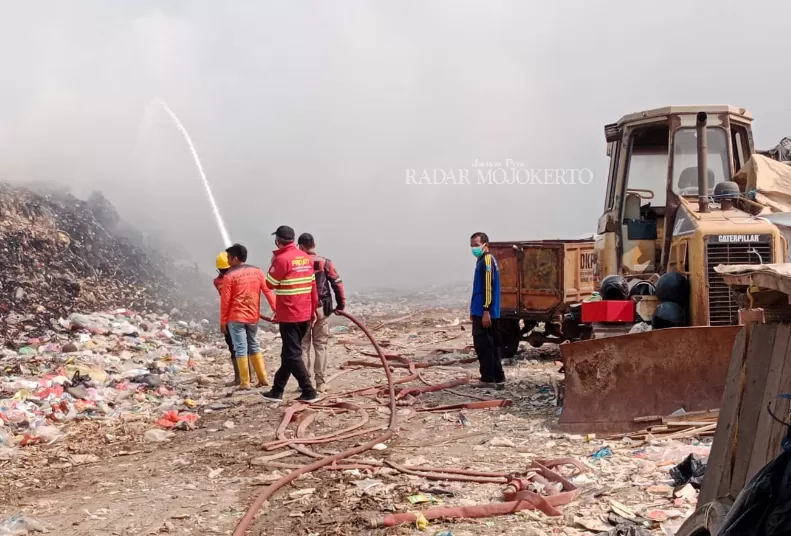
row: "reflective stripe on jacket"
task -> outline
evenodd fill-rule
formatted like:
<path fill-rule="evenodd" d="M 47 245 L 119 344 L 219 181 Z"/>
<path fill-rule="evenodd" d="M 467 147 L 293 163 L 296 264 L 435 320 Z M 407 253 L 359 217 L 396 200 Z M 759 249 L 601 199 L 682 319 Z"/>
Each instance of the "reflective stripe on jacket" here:
<path fill-rule="evenodd" d="M 229 270 L 222 279 L 221 286 L 221 323 L 234 322 L 253 324 L 258 323 L 260 318 L 260 297 L 262 292 L 274 311 L 275 305 L 275 297 L 266 285 L 265 275 L 261 269 L 250 265 L 240 265 Z"/>
<path fill-rule="evenodd" d="M 276 298 L 276 319 L 280 322 L 293 323 L 309 321 L 318 305 L 318 297 L 312 259 L 292 243 L 274 252 L 272 264 L 266 276 L 266 283 L 269 288 L 274 290 Z"/>

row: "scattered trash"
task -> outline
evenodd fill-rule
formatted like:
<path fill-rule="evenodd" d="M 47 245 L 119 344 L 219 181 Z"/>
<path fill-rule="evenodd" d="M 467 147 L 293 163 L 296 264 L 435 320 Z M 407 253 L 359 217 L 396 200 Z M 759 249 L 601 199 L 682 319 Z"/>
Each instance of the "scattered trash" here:
<path fill-rule="evenodd" d="M 424 517 L 422 513 L 417 515 L 416 524 L 417 529 L 422 531 L 427 529 L 429 525 L 429 524 L 428 520 Z"/>
<path fill-rule="evenodd" d="M 160 429 L 149 429 L 144 434 L 144 438 L 146 442 L 154 443 L 163 442 L 167 441 L 172 438 L 175 434 L 172 432 Z"/>
<path fill-rule="evenodd" d="M 652 534 L 642 526 L 635 524 L 620 524 L 608 531 L 600 533 L 599 536 L 652 536 Z"/>
<path fill-rule="evenodd" d="M 645 322 L 641 322 L 632 326 L 629 331 L 629 334 L 645 332 L 652 330 L 652 326 Z"/>
<path fill-rule="evenodd" d="M 32 518 L 20 516 L 11 516 L 6 518 L 0 518 L 0 536 L 23 536 L 32 533 L 41 533 L 46 532 L 45 527 L 37 520 Z"/>
<path fill-rule="evenodd" d="M 613 453 L 608 447 L 602 447 L 589 456 L 595 460 L 599 460 L 605 458 L 611 457 Z"/>
<path fill-rule="evenodd" d="M 687 484 L 679 490 L 674 493 L 675 497 L 682 498 L 686 499 L 690 501 L 696 501 L 698 493 L 695 488 L 692 484 Z"/>
<path fill-rule="evenodd" d="M 670 497 L 673 495 L 673 490 L 671 487 L 663 485 L 654 485 L 650 486 L 646 489 L 647 493 L 655 495 L 664 495 Z"/>
<path fill-rule="evenodd" d="M 611 499 L 610 504 L 611 511 L 617 515 L 627 520 L 632 521 L 637 521 L 637 516 L 629 508 L 617 501 Z"/>
<path fill-rule="evenodd" d="M 190 429 L 194 428 L 194 424 L 198 419 L 198 415 L 193 413 L 185 412 L 178 413 L 180 412 L 177 410 L 170 410 L 163 415 L 156 423 L 158 425 L 164 428 L 173 429 Z"/>
<path fill-rule="evenodd" d="M 666 521 L 669 517 L 665 511 L 661 510 L 652 510 L 646 517 L 651 520 L 657 522 L 662 522 Z"/>
<path fill-rule="evenodd" d="M 315 492 L 315 488 L 304 488 L 306 489 L 301 489 L 293 492 L 289 494 L 289 499 L 297 499 L 311 495 Z"/>
<path fill-rule="evenodd" d="M 611 527 L 607 524 L 598 519 L 588 519 L 580 517 L 574 517 L 574 523 L 591 532 L 607 532 Z"/>
<path fill-rule="evenodd" d="M 670 474 L 676 486 L 682 486 L 686 484 L 690 484 L 699 490 L 706 470 L 708 458 L 701 458 L 691 453 L 686 459 L 670 470 Z"/>
<path fill-rule="evenodd" d="M 354 485 L 361 491 L 366 494 L 371 495 L 376 489 L 381 487 L 384 485 L 382 481 L 378 480 L 370 479 L 364 479 L 366 480 L 354 481 Z"/>
<path fill-rule="evenodd" d="M 489 445 L 493 447 L 503 447 L 514 448 L 515 444 L 510 440 L 506 438 L 496 437 L 489 441 Z"/>

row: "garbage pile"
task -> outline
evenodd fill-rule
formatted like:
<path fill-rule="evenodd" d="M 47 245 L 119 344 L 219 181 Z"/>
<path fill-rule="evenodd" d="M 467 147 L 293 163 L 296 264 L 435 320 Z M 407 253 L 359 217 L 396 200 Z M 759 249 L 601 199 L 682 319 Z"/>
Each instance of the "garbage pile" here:
<path fill-rule="evenodd" d="M 94 310 L 129 307 L 139 311 L 170 311 L 177 307 L 185 317 L 200 318 L 216 308 L 216 294 L 186 296 L 180 292 L 182 282 L 173 279 L 166 259 L 141 247 L 119 232 L 121 221 L 113 207 L 99 194 L 94 194 L 89 201 L 82 201 L 62 190 L 50 189 L 32 190 L 0 183 L 0 319 L 0 336 L 13 337 L 21 333 L 31 336 L 41 336 L 44 330 L 49 329 L 53 320 L 79 310 Z"/>
<path fill-rule="evenodd" d="M 208 342 L 212 338 L 208 321 L 199 322 L 173 321 L 166 315 L 140 315 L 128 310 L 116 310 L 111 313 L 73 314 L 58 320 L 46 337 L 30 337 L 17 349 L 4 348 L 0 353 L 0 460 L 14 459 L 22 454 L 21 448 L 33 444 L 52 441 L 58 437 L 64 424 L 80 420 L 102 421 L 110 424 L 124 422 L 132 418 L 146 422 L 146 439 L 150 441 L 167 440 L 165 430 L 194 428 L 198 416 L 190 410 L 198 404 L 191 399 L 203 378 L 196 371 L 197 364 L 216 348 Z"/>
<path fill-rule="evenodd" d="M 785 162 L 791 161 L 791 137 L 784 137 L 776 146 L 770 149 L 761 151 L 756 151 L 756 153 L 773 159 L 778 161 Z"/>

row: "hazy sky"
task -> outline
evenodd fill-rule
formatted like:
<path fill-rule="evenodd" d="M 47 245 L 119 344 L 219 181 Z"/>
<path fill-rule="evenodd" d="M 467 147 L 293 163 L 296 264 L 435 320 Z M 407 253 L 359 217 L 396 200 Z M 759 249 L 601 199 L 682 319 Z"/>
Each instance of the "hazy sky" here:
<path fill-rule="evenodd" d="M 432 0 L 229 2 L 176 0 L 3 2 L 0 23 L 0 176 L 9 180 L 52 179 L 67 182 L 79 193 L 101 188 L 130 222 L 163 233 L 209 269 L 223 245 L 189 151 L 182 137 L 163 112 L 145 108 L 156 95 L 167 101 L 191 133 L 232 238 L 249 246 L 254 263 L 267 264 L 273 244 L 270 234 L 280 223 L 315 234 L 321 252 L 333 258 L 350 288 L 374 285 L 419 286 L 469 278 L 473 263 L 467 240 L 472 231 L 485 230 L 493 240 L 577 237 L 593 231 L 603 203 L 607 164 L 602 126 L 629 112 L 671 104 L 728 103 L 749 108 L 756 116 L 756 145 L 766 149 L 791 132 L 790 82 L 783 60 L 791 3 L 759 0 L 749 9 L 733 0 L 671 0 L 660 3 L 577 0 L 552 2 Z M 519 161 L 529 168 L 589 168 L 594 174 L 590 185 L 406 185 L 406 169 L 469 169 L 474 184 L 474 161 Z"/>

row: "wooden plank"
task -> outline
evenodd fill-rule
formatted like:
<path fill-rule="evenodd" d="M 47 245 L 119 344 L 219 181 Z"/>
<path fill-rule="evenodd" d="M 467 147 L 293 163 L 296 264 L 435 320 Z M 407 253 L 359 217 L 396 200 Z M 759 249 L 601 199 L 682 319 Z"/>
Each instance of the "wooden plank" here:
<path fill-rule="evenodd" d="M 782 451 L 781 442 L 787 431 L 786 426 L 773 420 L 768 435 L 767 451 L 765 458 L 767 463 L 776 457 Z M 791 336 L 789 340 L 789 345 L 786 349 L 785 361 L 781 379 L 777 392 L 773 394 L 791 393 Z M 772 404 L 772 409 L 777 417 L 786 421 L 791 410 L 791 401 L 787 400 L 774 398 Z M 766 411 L 766 404 L 764 407 L 764 413 L 771 419 Z"/>
<path fill-rule="evenodd" d="M 684 427 L 688 426 L 695 427 L 700 427 L 709 425 L 717 422 L 713 418 L 712 420 L 704 421 L 669 421 L 665 424 L 670 427 Z"/>
<path fill-rule="evenodd" d="M 776 335 L 782 326 L 778 324 L 758 324 L 754 326 L 747 357 L 747 372 L 744 393 L 738 419 L 738 428 L 736 437 L 734 462 L 730 480 L 729 496 L 735 497 L 747 481 L 747 475 L 752 453 L 759 418 L 763 410 L 761 405 L 766 389 L 767 377 L 772 359 Z"/>
<path fill-rule="evenodd" d="M 769 403 L 773 403 L 773 408 L 776 407 L 773 402 L 780 391 L 786 365 L 791 337 L 791 325 L 780 325 L 777 331 L 772 352 L 771 361 L 764 388 L 764 393 L 759 408 L 756 431 L 754 435 L 753 451 L 749 463 L 745 483 L 750 479 L 769 461 L 774 458 L 774 454 L 780 447 L 778 443 L 771 445 L 771 433 L 774 421 L 765 409 Z M 791 375 L 791 365 L 787 372 Z"/>
<path fill-rule="evenodd" d="M 710 502 L 716 499 L 722 478 L 722 472 L 731 454 L 731 445 L 741 398 L 740 381 L 749 343 L 752 326 L 750 325 L 742 328 L 736 336 L 719 414 L 718 423 L 705 475 L 703 480 L 698 503 L 702 505 Z"/>

